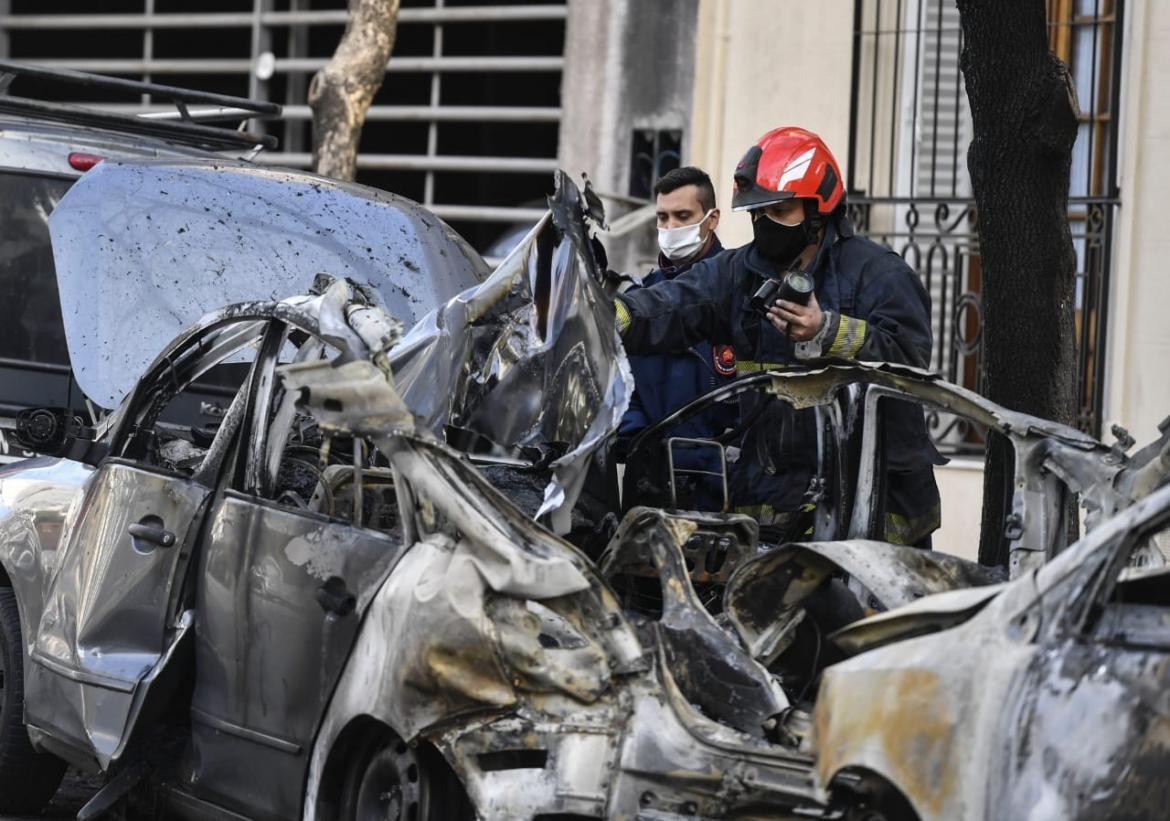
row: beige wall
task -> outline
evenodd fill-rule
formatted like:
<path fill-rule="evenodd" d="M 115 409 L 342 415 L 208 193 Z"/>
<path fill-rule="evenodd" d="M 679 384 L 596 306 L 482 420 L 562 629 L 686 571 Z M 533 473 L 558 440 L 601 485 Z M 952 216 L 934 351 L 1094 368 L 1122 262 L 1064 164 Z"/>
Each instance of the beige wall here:
<path fill-rule="evenodd" d="M 731 181 L 736 162 L 764 132 L 782 125 L 799 125 L 821 134 L 843 168 L 847 160 L 849 130 L 853 0 L 822 0 L 807 4 L 792 0 L 700 0 L 690 161 L 708 171 L 713 178 L 724 217 L 719 233 L 725 245 L 738 246 L 752 239 L 747 215 L 730 213 Z"/>
<path fill-rule="evenodd" d="M 1167 183 L 1170 179 L 1170 96 L 1170 4 L 1162 0 L 1134 0 L 1126 6 L 1125 66 L 1122 81 L 1121 132 L 1119 146 L 1121 205 L 1115 248 L 1107 372 L 1106 429 L 1115 421 L 1128 428 L 1141 446 L 1157 435 L 1157 423 L 1170 414 L 1170 233 L 1165 224 Z"/>
<path fill-rule="evenodd" d="M 973 561 L 977 560 L 981 523 L 984 473 L 982 459 L 955 458 L 946 466 L 936 468 L 935 472 L 942 500 L 942 527 L 933 535 L 932 548 L 955 555 Z"/>

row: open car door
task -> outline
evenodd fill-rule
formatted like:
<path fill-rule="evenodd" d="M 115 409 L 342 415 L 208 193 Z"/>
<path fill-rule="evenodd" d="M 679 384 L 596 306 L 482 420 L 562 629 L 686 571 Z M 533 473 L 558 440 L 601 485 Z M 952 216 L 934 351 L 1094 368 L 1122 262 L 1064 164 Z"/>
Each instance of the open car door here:
<path fill-rule="evenodd" d="M 44 611 L 32 641 L 25 693 L 27 723 L 32 733 L 68 760 L 90 760 L 104 770 L 121 755 L 150 690 L 155 687 L 195 621 L 183 595 L 186 572 L 223 456 L 242 419 L 248 392 L 250 367 L 233 354 L 248 347 L 262 333 L 265 323 L 252 320 L 193 330 L 163 353 L 121 407 L 108 437 L 110 453 L 91 477 L 82 500 L 66 520 L 59 566 L 49 582 Z M 219 382 L 237 382 L 235 397 L 216 431 L 168 426 L 162 419 L 181 405 L 192 382 L 218 363 Z"/>

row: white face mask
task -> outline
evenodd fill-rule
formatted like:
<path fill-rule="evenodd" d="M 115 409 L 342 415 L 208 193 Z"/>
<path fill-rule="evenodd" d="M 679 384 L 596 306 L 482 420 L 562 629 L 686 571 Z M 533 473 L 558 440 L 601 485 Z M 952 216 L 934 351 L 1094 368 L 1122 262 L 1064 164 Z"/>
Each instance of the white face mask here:
<path fill-rule="evenodd" d="M 714 209 L 707 212 L 696 224 L 674 228 L 658 228 L 658 242 L 663 254 L 672 261 L 684 261 L 691 257 L 699 251 L 706 239 L 700 235 L 700 228 L 712 213 Z"/>

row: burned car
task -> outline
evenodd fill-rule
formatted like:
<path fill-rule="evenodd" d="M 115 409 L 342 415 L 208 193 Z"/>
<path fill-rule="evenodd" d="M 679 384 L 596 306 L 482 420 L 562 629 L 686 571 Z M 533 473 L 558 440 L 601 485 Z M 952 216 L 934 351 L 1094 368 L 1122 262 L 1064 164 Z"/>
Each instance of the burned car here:
<path fill-rule="evenodd" d="M 58 457 L 31 460 L 0 471 L 0 656 L 5 674 L 0 726 L 0 809 L 30 811 L 48 798 L 65 762 L 106 774 L 106 783 L 82 813 L 91 818 L 115 806 L 149 817 L 359 819 L 894 818 L 917 798 L 881 761 L 856 755 L 833 717 L 835 671 L 860 665 L 870 653 L 845 661 L 851 629 L 874 631 L 864 612 L 930 604 L 932 593 L 994 597 L 1003 577 L 955 557 L 874 542 L 881 507 L 880 420 L 884 401 L 906 401 L 971 418 L 1009 438 L 1014 450 L 1013 535 L 1018 579 L 1003 594 L 1091 551 L 1086 540 L 1070 550 L 1057 520 L 1077 494 L 1093 506 L 1092 540 L 1137 509 L 1135 473 L 1124 455 L 1076 431 L 1007 411 L 926 373 L 881 364 L 841 365 L 747 377 L 725 391 L 754 391 L 818 414 L 821 479 L 813 541 L 768 546 L 749 517 L 640 507 L 606 510 L 591 481 L 608 475 L 606 446 L 625 409 L 631 386 L 582 196 L 562 175 L 548 214 L 483 283 L 465 290 L 403 332 L 380 289 L 286 265 L 305 293 L 237 302 L 189 325 L 133 380 L 126 373 L 138 352 L 91 338 L 96 355 L 79 377 L 123 400 L 105 422 Z M 225 364 L 245 371 L 218 424 L 198 432 L 162 421 L 197 378 Z M 178 167 L 105 171 L 110 175 L 188 174 Z M 139 275 L 155 261 L 104 265 Z M 57 268 L 93 269 L 97 252 Z M 67 199 L 52 217 L 64 228 L 72 213 Z M 595 556 L 576 546 L 603 539 Z M 834 648 L 822 637 L 844 627 Z M 648 436 L 669 437 L 669 420 Z"/>
<path fill-rule="evenodd" d="M 1170 718 L 1165 696 L 1170 684 L 1170 569 L 1132 560 L 1152 551 L 1160 553 L 1170 531 L 1170 487 L 1163 487 L 1092 532 L 1048 564 L 1006 585 L 955 590 L 849 625 L 830 638 L 835 645 L 857 656 L 826 669 L 817 698 L 814 730 L 818 777 L 825 786 L 842 772 L 865 773 L 893 795 L 904 816 L 924 819 L 982 819 L 1020 817 L 1055 819 L 1164 818 L 1170 797 Z"/>

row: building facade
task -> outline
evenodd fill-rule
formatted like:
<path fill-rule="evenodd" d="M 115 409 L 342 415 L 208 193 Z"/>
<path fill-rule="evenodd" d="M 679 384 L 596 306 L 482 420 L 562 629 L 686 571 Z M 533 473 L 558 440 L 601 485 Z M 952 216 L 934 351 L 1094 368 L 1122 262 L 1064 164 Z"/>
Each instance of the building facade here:
<path fill-rule="evenodd" d="M 385 80 L 368 113 L 360 147 L 358 181 L 401 194 L 429 206 L 484 252 L 513 228 L 531 223 L 541 215 L 557 160 L 566 11 L 563 0 L 532 2 L 497 0 L 402 0 L 394 49 Z M 258 155 L 258 162 L 302 168 L 311 166 L 311 139 L 307 89 L 311 78 L 332 54 L 345 27 L 347 0 L 106 0 L 97 4 L 83 0 L 0 0 L 0 58 L 54 67 L 96 72 L 282 103 L 285 112 L 279 124 L 251 123 L 252 130 L 267 128 L 280 139 L 279 149 Z M 160 108 L 148 99 L 78 91 L 68 100 L 136 113 Z"/>
<path fill-rule="evenodd" d="M 765 130 L 796 123 L 822 135 L 844 167 L 853 221 L 865 233 L 902 253 L 919 272 L 932 297 L 935 352 L 932 366 L 953 381 L 980 389 L 979 291 L 981 276 L 975 210 L 965 163 L 972 125 L 957 60 L 963 43 L 954 0 L 822 0 L 816 4 L 780 0 L 699 0 L 651 7 L 670 7 L 669 39 L 680 54 L 668 106 L 630 112 L 626 131 L 673 116 L 686 121 L 675 138 L 681 163 L 705 167 L 716 182 L 724 214 L 719 234 L 729 248 L 751 240 L 747 215 L 729 213 L 732 172 L 742 154 Z M 1170 250 L 1170 236 L 1161 225 L 1156 193 L 1170 173 L 1170 103 L 1158 91 L 1170 74 L 1170 5 L 1153 0 L 1045 0 L 1052 50 L 1069 65 L 1081 109 L 1080 127 L 1073 153 L 1069 215 L 1077 261 L 1076 302 L 1079 426 L 1108 441 L 1114 424 L 1127 428 L 1140 444 L 1151 440 L 1170 411 L 1170 381 L 1162 376 L 1170 346 L 1170 326 L 1159 314 L 1170 302 L 1170 281 L 1160 269 Z M 938 471 L 944 497 L 943 527 L 935 547 L 973 557 L 977 548 L 982 492 L 982 435 L 940 414 L 930 420 L 932 433 L 952 462 Z M 567 28 L 570 59 L 578 28 L 609 26 L 611 39 L 654 44 L 659 28 L 635 0 L 570 0 Z M 595 84 L 629 104 L 661 79 L 624 71 L 621 58 L 608 64 L 567 59 L 565 89 L 572 88 L 576 71 L 589 71 Z M 589 172 L 614 187 L 631 186 L 622 158 L 597 155 Z M 562 101 L 566 124 L 585 102 L 566 94 Z M 571 163 L 581 155 L 567 151 L 563 133 L 560 160 Z M 680 97 L 689 72 L 690 102 Z"/>

